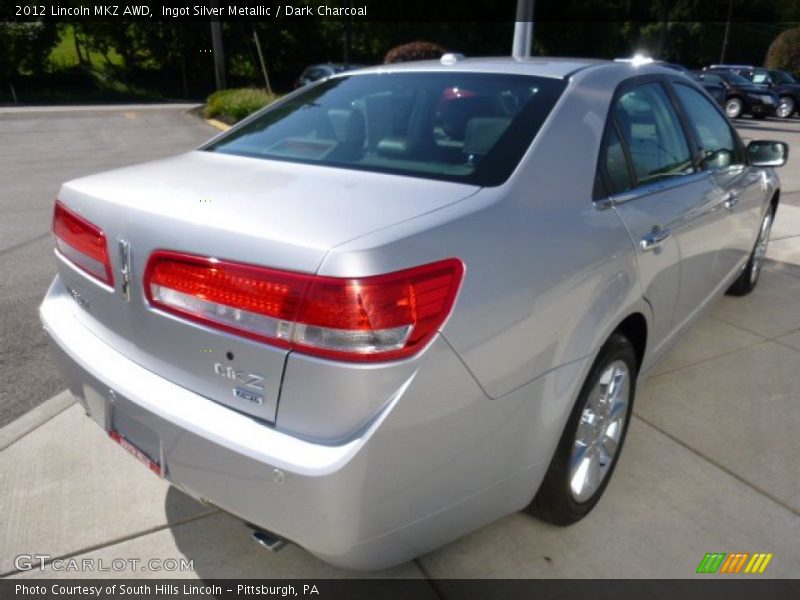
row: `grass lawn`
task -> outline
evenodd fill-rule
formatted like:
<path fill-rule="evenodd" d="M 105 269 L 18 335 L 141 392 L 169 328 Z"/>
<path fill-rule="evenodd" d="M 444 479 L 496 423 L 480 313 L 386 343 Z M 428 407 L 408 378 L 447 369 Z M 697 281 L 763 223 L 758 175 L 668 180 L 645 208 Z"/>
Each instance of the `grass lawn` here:
<path fill-rule="evenodd" d="M 49 58 L 51 65 L 54 70 L 63 70 L 78 65 L 79 61 L 75 43 L 75 32 L 73 27 L 68 25 L 63 31 L 60 41 L 52 50 Z M 92 69 L 104 69 L 108 67 L 108 62 L 104 56 L 98 52 L 89 52 L 89 63 Z M 123 66 L 123 58 L 112 48 L 108 54 L 109 61 L 115 66 Z M 82 51 L 84 54 L 88 51 L 82 45 Z"/>

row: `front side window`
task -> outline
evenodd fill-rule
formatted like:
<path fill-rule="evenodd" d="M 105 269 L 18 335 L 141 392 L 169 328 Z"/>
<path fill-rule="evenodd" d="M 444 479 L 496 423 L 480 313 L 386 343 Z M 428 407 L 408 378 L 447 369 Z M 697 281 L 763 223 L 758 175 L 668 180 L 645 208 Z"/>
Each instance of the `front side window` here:
<path fill-rule="evenodd" d="M 612 115 L 628 149 L 630 158 L 638 185 L 643 185 L 670 177 L 685 175 L 694 171 L 689 147 L 678 117 L 664 88 L 660 83 L 646 83 L 638 86 L 620 96 L 615 105 Z"/>
<path fill-rule="evenodd" d="M 728 122 L 703 94 L 684 84 L 676 83 L 674 89 L 689 118 L 693 125 L 701 156 L 701 163 L 704 168 L 716 170 L 738 163 L 741 159 L 737 144 L 734 135 Z"/>
<path fill-rule="evenodd" d="M 203 149 L 207 151 L 357 170 L 365 170 L 461 182 L 484 186 L 499 185 L 511 174 L 565 87 L 564 80 L 517 75 L 430 72 L 361 74 L 330 79 L 280 104 Z"/>
<path fill-rule="evenodd" d="M 771 83 L 768 71 L 759 69 L 753 71 L 751 79 L 753 83 L 758 84 L 767 84 Z"/>

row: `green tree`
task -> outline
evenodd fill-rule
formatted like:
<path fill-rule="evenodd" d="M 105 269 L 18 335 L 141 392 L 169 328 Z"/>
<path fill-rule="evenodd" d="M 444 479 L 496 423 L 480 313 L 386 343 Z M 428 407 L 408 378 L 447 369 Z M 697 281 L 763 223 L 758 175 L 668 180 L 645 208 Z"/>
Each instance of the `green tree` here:
<path fill-rule="evenodd" d="M 0 22 L 0 76 L 7 78 L 26 72 L 40 74 L 47 70 L 49 53 L 57 41 L 57 32 L 55 24 L 42 22 Z"/>
<path fill-rule="evenodd" d="M 766 55 L 765 64 L 766 68 L 787 70 L 800 75 L 800 27 L 796 27 L 784 31 L 776 37 L 770 46 Z"/>

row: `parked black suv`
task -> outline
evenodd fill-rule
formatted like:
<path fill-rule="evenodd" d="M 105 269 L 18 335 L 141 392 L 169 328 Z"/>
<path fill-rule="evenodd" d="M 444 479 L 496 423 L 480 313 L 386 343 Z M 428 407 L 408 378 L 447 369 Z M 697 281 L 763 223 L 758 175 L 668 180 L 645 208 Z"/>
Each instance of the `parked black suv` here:
<path fill-rule="evenodd" d="M 787 71 L 781 70 L 769 70 L 769 74 L 772 84 L 770 89 L 779 96 L 779 104 L 776 110 L 776 115 L 782 118 L 788 118 L 795 114 L 800 115 L 800 82 L 792 74 Z"/>
<path fill-rule="evenodd" d="M 726 88 L 720 83 L 716 83 L 700 79 L 697 75 L 682 65 L 674 63 L 670 63 L 659 61 L 653 61 L 662 66 L 678 71 L 696 80 L 705 90 L 721 107 L 725 107 L 726 95 Z"/>
<path fill-rule="evenodd" d="M 729 69 L 706 69 L 695 73 L 699 81 L 703 82 L 718 83 L 725 86 L 726 97 L 724 107 L 725 112 L 730 119 L 738 118 L 743 114 L 749 114 L 758 119 L 763 119 L 774 114 L 778 104 L 778 96 L 764 86 L 757 85 L 745 78 L 734 73 Z"/>
<path fill-rule="evenodd" d="M 771 91 L 776 94 L 779 98 L 775 113 L 780 118 L 789 118 L 800 110 L 800 83 L 788 71 L 773 70 L 747 65 L 713 65 L 707 69 L 717 72 L 727 70 Z"/>
<path fill-rule="evenodd" d="M 320 64 L 312 65 L 306 68 L 295 82 L 294 87 L 299 88 L 319 80 L 341 72 L 347 71 L 363 67 L 364 65 L 355 64 L 333 63 Z"/>

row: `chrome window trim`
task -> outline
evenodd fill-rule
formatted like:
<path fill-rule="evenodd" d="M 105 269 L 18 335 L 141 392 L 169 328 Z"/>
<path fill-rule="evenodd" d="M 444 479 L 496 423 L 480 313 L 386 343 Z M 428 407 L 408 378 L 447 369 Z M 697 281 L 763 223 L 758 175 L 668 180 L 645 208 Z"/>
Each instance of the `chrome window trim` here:
<path fill-rule="evenodd" d="M 595 209 L 602 210 L 623 204 L 667 190 L 671 190 L 686 185 L 693 183 L 712 176 L 712 171 L 705 170 L 683 175 L 673 176 L 667 179 L 631 189 L 626 191 L 593 201 Z"/>

